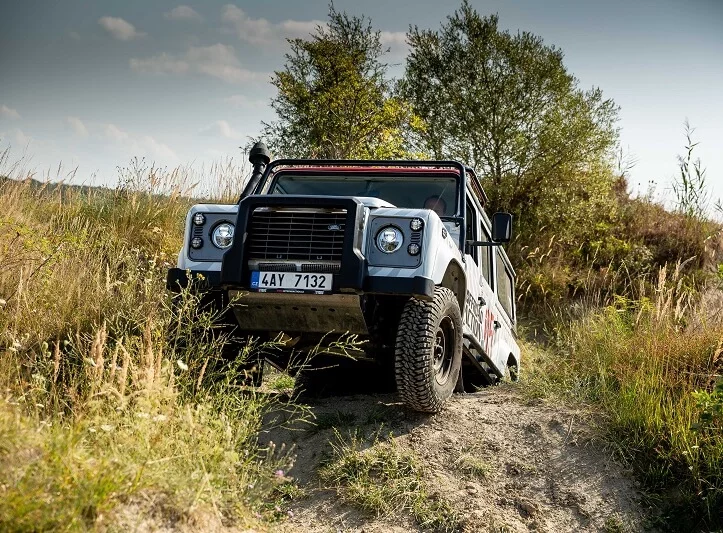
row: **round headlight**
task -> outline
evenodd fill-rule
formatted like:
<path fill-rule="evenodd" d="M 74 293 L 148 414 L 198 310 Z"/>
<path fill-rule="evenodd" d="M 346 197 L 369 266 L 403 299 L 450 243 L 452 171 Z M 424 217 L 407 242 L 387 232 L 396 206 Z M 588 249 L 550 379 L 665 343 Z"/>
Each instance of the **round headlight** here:
<path fill-rule="evenodd" d="M 205 223 L 206 219 L 204 214 L 202 213 L 195 213 L 193 219 L 193 223 L 198 226 L 202 226 Z"/>
<path fill-rule="evenodd" d="M 230 247 L 233 241 L 234 231 L 234 225 L 229 223 L 221 223 L 213 230 L 212 237 L 212 241 L 215 246 L 221 249 L 224 249 Z"/>
<path fill-rule="evenodd" d="M 410 223 L 410 228 L 414 231 L 419 231 L 423 227 L 423 223 L 422 219 L 418 218 L 413 218 Z"/>
<path fill-rule="evenodd" d="M 381 229 L 376 236 L 376 243 L 379 250 L 385 253 L 393 253 L 400 249 L 403 243 L 403 235 L 399 229 L 393 226 L 388 226 Z"/>

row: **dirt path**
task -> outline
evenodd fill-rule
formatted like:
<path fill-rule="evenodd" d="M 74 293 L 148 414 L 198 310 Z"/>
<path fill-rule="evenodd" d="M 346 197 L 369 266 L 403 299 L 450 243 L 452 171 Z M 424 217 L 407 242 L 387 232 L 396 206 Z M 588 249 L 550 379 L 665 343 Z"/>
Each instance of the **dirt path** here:
<path fill-rule="evenodd" d="M 425 483 L 432 497 L 445 500 L 463 514 L 463 531 L 557 532 L 564 531 L 640 531 L 643 520 L 635 484 L 601 447 L 583 413 L 541 401 L 528 403 L 514 386 L 504 385 L 486 389 L 476 394 L 456 395 L 440 415 L 426 416 L 405 411 L 392 395 L 325 398 L 311 405 L 317 420 L 317 428 L 297 431 L 277 430 L 265 437 L 276 442 L 295 443 L 297 456 L 296 464 L 289 472 L 304 488 L 307 495 L 291 504 L 291 518 L 278 529 L 285 532 L 354 532 L 421 531 L 409 515 L 385 517 L 370 516 L 339 500 L 335 491 L 323 488 L 316 474 L 320 461 L 330 453 L 329 441 L 334 441 L 334 426 L 342 434 L 356 431 L 369 438 L 375 432 L 385 435 L 393 434 L 396 443 L 418 456 L 424 468 Z"/>

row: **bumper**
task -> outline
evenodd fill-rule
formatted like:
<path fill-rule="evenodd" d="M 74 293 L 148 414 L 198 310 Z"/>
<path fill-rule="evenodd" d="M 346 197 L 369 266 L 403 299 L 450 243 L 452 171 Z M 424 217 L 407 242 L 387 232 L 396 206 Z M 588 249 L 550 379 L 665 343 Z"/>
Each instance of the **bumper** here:
<path fill-rule="evenodd" d="M 420 276 L 405 278 L 395 277 L 365 276 L 362 273 L 361 277 L 363 281 L 361 290 L 355 292 L 369 294 L 406 295 L 413 296 L 423 299 L 432 299 L 434 292 L 434 281 L 428 278 Z M 221 273 L 217 271 L 204 272 L 198 271 L 188 271 L 177 268 L 172 268 L 168 270 L 166 286 L 169 291 L 178 292 L 188 286 L 192 279 L 196 282 L 198 288 L 204 290 L 217 289 L 221 287 Z M 236 290 L 244 290 L 246 287 L 237 287 Z"/>

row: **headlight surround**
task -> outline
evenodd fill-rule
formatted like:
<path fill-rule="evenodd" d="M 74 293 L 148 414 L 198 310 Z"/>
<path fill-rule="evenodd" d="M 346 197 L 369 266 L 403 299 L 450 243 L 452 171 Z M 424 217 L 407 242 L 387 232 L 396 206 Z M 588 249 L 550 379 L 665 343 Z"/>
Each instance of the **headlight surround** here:
<path fill-rule="evenodd" d="M 404 236 L 400 229 L 392 225 L 388 225 L 379 230 L 375 239 L 377 247 L 381 252 L 389 254 L 396 252 L 401 248 L 404 241 Z"/>
<path fill-rule="evenodd" d="M 212 241 L 215 246 L 220 249 L 225 249 L 231 246 L 233 239 L 235 229 L 233 224 L 227 222 L 223 222 L 215 227 L 212 233 Z"/>

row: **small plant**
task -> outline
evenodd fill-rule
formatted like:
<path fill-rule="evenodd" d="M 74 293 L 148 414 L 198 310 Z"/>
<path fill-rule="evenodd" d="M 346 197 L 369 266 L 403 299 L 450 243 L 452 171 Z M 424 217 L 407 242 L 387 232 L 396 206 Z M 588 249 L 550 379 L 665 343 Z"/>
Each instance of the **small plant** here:
<path fill-rule="evenodd" d="M 332 444 L 332 457 L 320 470 L 320 478 L 330 488 L 334 488 L 342 499 L 370 513 L 377 515 L 388 515 L 400 511 L 408 511 L 422 528 L 430 528 L 435 531 L 461 531 L 461 516 L 444 500 L 430 497 L 423 475 L 423 471 L 418 459 L 412 452 L 399 447 L 390 436 L 387 440 L 376 439 L 367 445 L 355 434 L 346 440 L 336 431 L 336 442 Z"/>
<path fill-rule="evenodd" d="M 700 410 L 700 422 L 694 426 L 697 429 L 714 432 L 723 432 L 723 378 L 719 378 L 712 391 L 710 392 L 704 390 L 696 391 L 692 393 Z"/>
<path fill-rule="evenodd" d="M 478 457 L 473 452 L 469 452 L 465 453 L 462 453 L 455 462 L 455 468 L 464 475 L 475 479 L 484 480 L 490 475 L 492 468 L 488 462 Z"/>
<path fill-rule="evenodd" d="M 710 196 L 707 188 L 706 171 L 702 166 L 700 159 L 693 159 L 693 151 L 699 143 L 693 142 L 692 136 L 695 130 L 686 119 L 684 123 L 686 141 L 685 156 L 678 155 L 679 176 L 674 180 L 672 187 L 676 198 L 678 210 L 687 216 L 700 219 L 704 218 L 709 206 Z"/>

